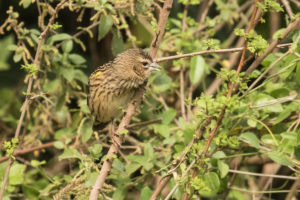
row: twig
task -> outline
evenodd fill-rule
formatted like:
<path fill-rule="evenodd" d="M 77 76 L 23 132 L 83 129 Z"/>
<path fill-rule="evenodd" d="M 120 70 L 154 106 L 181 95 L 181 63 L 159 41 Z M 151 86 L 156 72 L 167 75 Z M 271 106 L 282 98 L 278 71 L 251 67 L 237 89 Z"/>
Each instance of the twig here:
<path fill-rule="evenodd" d="M 218 53 L 227 53 L 238 52 L 243 50 L 243 47 L 238 47 L 236 48 L 221 49 L 217 50 L 208 50 L 196 52 L 184 54 L 171 56 L 164 57 L 158 58 L 155 59 L 155 62 L 162 62 L 172 60 L 179 59 L 187 57 L 191 57 L 199 55 L 207 54 Z M 290 46 L 293 44 L 291 43 L 287 43 L 285 44 L 281 44 L 276 46 L 277 48 L 281 48 L 285 47 Z"/>
<path fill-rule="evenodd" d="M 299 9 L 300 7 L 300 2 L 297 0 L 291 0 Z"/>
<path fill-rule="evenodd" d="M 186 121 L 187 117 L 186 118 L 185 104 L 184 99 L 185 101 L 184 88 L 184 70 L 182 67 L 180 70 L 180 102 L 181 110 L 181 114 L 184 120 Z"/>
<path fill-rule="evenodd" d="M 290 51 L 288 51 L 282 55 L 271 64 L 257 79 L 251 84 L 247 90 L 247 92 L 251 90 L 251 89 L 255 87 L 255 86 L 269 71 L 283 58 L 289 54 L 290 54 Z"/>
<path fill-rule="evenodd" d="M 280 175 L 268 174 L 258 173 L 243 171 L 231 169 L 229 169 L 229 172 L 232 173 L 241 174 L 253 176 L 269 177 L 273 178 L 284 179 L 294 180 L 298 180 L 298 177 L 294 177 L 290 176 Z"/>
<path fill-rule="evenodd" d="M 298 177 L 297 179 L 293 184 L 290 191 L 289 192 L 286 197 L 285 200 L 289 200 L 295 198 L 296 200 L 296 197 L 294 197 L 298 191 L 297 190 L 299 187 L 300 182 L 300 178 Z"/>
<path fill-rule="evenodd" d="M 39 40 L 34 60 L 33 65 L 38 67 L 39 65 L 39 61 L 40 55 L 42 51 L 42 42 L 49 30 L 51 25 L 53 24 L 59 9 L 64 4 L 66 0 L 64 0 L 57 4 L 57 5 L 52 16 L 49 21 L 47 26 L 46 27 L 39 37 Z M 30 96 L 26 95 L 26 97 L 21 109 L 21 113 L 18 124 L 16 129 L 14 138 L 18 140 L 19 135 L 26 111 L 30 101 Z M 0 200 L 2 200 L 7 182 L 10 170 L 11 167 L 14 161 L 12 157 L 10 157 L 9 160 L 8 166 L 7 166 L 2 184 L 0 192 Z M 30 94 L 31 92 L 34 77 L 33 79 L 32 75 L 29 79 L 28 85 L 26 93 L 27 94 Z"/>
<path fill-rule="evenodd" d="M 92 200 L 97 200 L 99 195 L 99 191 L 102 187 L 109 172 L 110 172 L 113 161 L 113 156 L 116 155 L 119 150 L 119 145 L 112 144 L 106 156 L 106 160 L 105 160 L 94 185 L 91 191 L 89 199 Z M 121 134 L 123 130 L 127 127 L 131 119 L 134 114 L 136 109 L 140 103 L 144 93 L 145 88 L 140 88 L 135 94 L 128 106 L 125 116 L 122 119 L 117 130 L 113 136 L 113 140 L 117 143 L 121 144 L 123 139 L 124 135 Z M 165 28 L 166 23 L 172 6 L 173 0 L 166 0 L 160 14 L 157 27 L 157 32 L 151 44 L 150 51 L 149 53 L 152 58 L 156 55 L 159 45 L 162 40 Z"/>
<path fill-rule="evenodd" d="M 281 1 L 285 8 L 290 18 L 292 18 L 294 15 L 289 3 L 287 0 L 281 0 Z"/>
<path fill-rule="evenodd" d="M 51 147 L 54 145 L 54 142 L 48 142 L 50 143 L 46 143 L 35 147 L 31 147 L 26 149 L 18 149 L 14 151 L 13 156 L 16 156 L 29 153 L 34 151 L 43 149 Z M 5 156 L 0 158 L 0 163 L 1 163 L 9 159 L 11 157 L 7 156 Z"/>

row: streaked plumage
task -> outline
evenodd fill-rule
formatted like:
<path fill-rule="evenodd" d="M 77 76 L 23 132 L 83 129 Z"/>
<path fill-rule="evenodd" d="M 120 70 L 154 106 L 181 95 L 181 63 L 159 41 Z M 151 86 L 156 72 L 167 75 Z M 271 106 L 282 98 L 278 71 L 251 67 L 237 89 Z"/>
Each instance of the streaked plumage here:
<path fill-rule="evenodd" d="M 149 54 L 140 49 L 129 49 L 117 56 L 114 60 L 99 67 L 89 76 L 89 84 L 88 105 L 91 112 L 94 117 L 95 125 L 102 128 L 113 119 L 122 113 L 122 108 L 125 108 L 132 97 L 136 89 L 146 81 L 150 74 L 151 70 L 155 70 L 158 65 L 152 61 L 152 59 Z"/>

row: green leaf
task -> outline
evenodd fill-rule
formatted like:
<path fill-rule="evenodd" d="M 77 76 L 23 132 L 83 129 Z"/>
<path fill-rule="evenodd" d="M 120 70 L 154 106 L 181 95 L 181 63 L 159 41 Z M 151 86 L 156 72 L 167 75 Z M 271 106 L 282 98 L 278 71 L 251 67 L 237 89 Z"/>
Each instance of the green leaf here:
<path fill-rule="evenodd" d="M 12 166 L 10 170 L 9 177 L 9 184 L 12 185 L 16 185 L 23 184 L 24 180 L 24 172 L 26 168 L 26 165 L 17 163 L 16 161 Z"/>
<path fill-rule="evenodd" d="M 32 1 L 33 0 L 22 0 L 23 9 L 24 7 L 25 9 L 30 6 L 30 5 Z"/>
<path fill-rule="evenodd" d="M 46 161 L 45 160 L 41 161 L 35 160 L 31 160 L 31 162 L 30 162 L 33 167 L 38 167 L 38 166 L 46 164 Z"/>
<path fill-rule="evenodd" d="M 177 114 L 175 109 L 171 108 L 167 109 L 169 110 L 164 110 L 163 113 L 159 114 L 158 117 L 160 117 L 162 120 L 162 124 L 166 124 L 166 125 L 170 123 L 176 116 L 176 114 Z"/>
<path fill-rule="evenodd" d="M 147 186 L 143 188 L 141 192 L 141 195 L 139 199 L 146 200 L 150 199 L 150 198 L 152 194 L 152 190 Z"/>
<path fill-rule="evenodd" d="M 120 172 L 125 172 L 125 167 L 123 163 L 118 159 L 116 159 L 118 158 L 114 159 L 113 164 L 112 163 L 113 168 L 119 171 Z"/>
<path fill-rule="evenodd" d="M 258 122 L 252 119 L 248 119 L 247 122 L 247 124 L 251 127 L 256 127 L 257 123 Z"/>
<path fill-rule="evenodd" d="M 300 147 L 298 146 L 296 147 L 294 147 L 294 153 L 295 157 L 299 162 L 300 160 Z"/>
<path fill-rule="evenodd" d="M 68 35 L 70 34 L 63 33 L 59 33 L 61 34 L 56 34 L 52 36 L 51 35 L 47 41 L 47 44 L 52 45 L 56 42 L 66 40 L 72 39 L 72 36 Z"/>
<path fill-rule="evenodd" d="M 71 82 L 74 78 L 75 74 L 74 71 L 76 71 L 72 68 L 69 68 L 61 67 L 59 72 L 67 81 Z"/>
<path fill-rule="evenodd" d="M 290 159 L 288 158 L 280 152 L 276 151 L 272 151 L 268 153 L 268 155 L 272 160 L 281 165 L 292 167 L 295 165 L 290 161 Z"/>
<path fill-rule="evenodd" d="M 275 121 L 274 120 L 274 125 L 279 123 L 281 122 L 290 116 L 290 114 L 295 110 L 289 109 L 285 109 L 280 113 L 279 114 Z"/>
<path fill-rule="evenodd" d="M 29 185 L 22 184 L 22 192 L 26 198 L 27 199 L 34 200 L 38 200 L 39 198 L 39 194 L 40 194 L 38 189 Z"/>
<path fill-rule="evenodd" d="M 154 151 L 152 145 L 149 143 L 147 143 L 144 148 L 144 154 L 146 158 L 152 160 L 154 157 Z"/>
<path fill-rule="evenodd" d="M 229 166 L 223 161 L 222 160 L 218 160 L 217 165 L 218 163 L 218 168 L 220 172 L 220 177 L 223 178 L 228 174 L 229 170 Z"/>
<path fill-rule="evenodd" d="M 8 70 L 10 67 L 8 63 L 7 62 L 8 58 L 11 56 L 12 52 L 7 48 L 2 48 L 0 56 L 0 71 L 4 70 Z M 9 35 L 0 40 L 0 45 L 1 47 L 5 47 L 12 46 L 14 42 L 14 38 L 13 35 Z M 23 56 L 20 54 L 16 54 L 21 56 Z M 21 59 L 20 57 L 19 59 Z"/>
<path fill-rule="evenodd" d="M 113 23 L 113 19 L 111 15 L 105 15 L 107 16 L 102 16 L 99 23 L 98 30 L 98 41 L 99 41 L 109 32 L 112 27 Z"/>
<path fill-rule="evenodd" d="M 129 176 L 136 171 L 142 166 L 140 163 L 132 163 L 125 165 L 126 172 L 128 175 Z"/>
<path fill-rule="evenodd" d="M 86 120 L 81 129 L 82 141 L 84 143 L 86 143 L 91 137 L 93 133 L 93 128 L 92 130 L 93 122 L 90 120 Z"/>
<path fill-rule="evenodd" d="M 297 63 L 296 74 L 296 79 L 299 85 L 300 83 L 300 62 Z"/>
<path fill-rule="evenodd" d="M 113 34 L 112 45 L 111 49 L 112 47 L 112 52 L 114 56 L 115 56 L 120 53 L 124 51 L 124 44 L 123 39 L 121 34 L 118 34 L 118 32 L 116 28 L 113 28 Z"/>
<path fill-rule="evenodd" d="M 64 42 L 62 46 L 62 49 L 64 53 L 68 53 L 72 51 L 73 47 L 73 41 L 71 40 L 67 40 L 69 41 Z"/>
<path fill-rule="evenodd" d="M 57 130 L 54 135 L 54 138 L 57 140 L 69 138 L 73 136 L 73 132 L 71 128 L 63 128 L 58 130 Z"/>
<path fill-rule="evenodd" d="M 208 188 L 200 190 L 200 194 L 205 197 L 211 197 L 216 195 L 220 187 L 220 181 L 218 175 L 214 172 L 210 172 L 204 176 L 204 180 L 205 184 Z"/>
<path fill-rule="evenodd" d="M 96 172 L 89 173 L 88 171 L 87 176 L 87 181 L 85 182 L 85 186 L 88 187 L 90 187 L 94 185 L 97 179 L 98 175 L 98 173 Z"/>
<path fill-rule="evenodd" d="M 20 53 L 15 52 L 14 57 L 13 55 L 13 60 L 15 63 L 19 62 L 22 58 L 22 52 Z"/>
<path fill-rule="evenodd" d="M 89 147 L 88 149 L 91 154 L 92 154 L 92 156 L 99 158 L 101 156 L 102 148 L 103 148 L 101 144 L 94 144 L 94 145 Z"/>
<path fill-rule="evenodd" d="M 73 64 L 80 65 L 86 62 L 86 59 L 81 56 L 77 54 L 70 54 L 68 57 Z"/>
<path fill-rule="evenodd" d="M 241 139 L 244 140 L 251 145 L 256 148 L 259 148 L 259 140 L 255 134 L 251 132 L 245 132 L 247 133 L 242 133 L 240 136 Z"/>
<path fill-rule="evenodd" d="M 64 147 L 64 143 L 60 141 L 55 141 L 54 143 L 54 147 L 56 147 L 58 149 L 63 149 Z"/>
<path fill-rule="evenodd" d="M 201 80 L 204 74 L 205 68 L 205 61 L 202 56 L 195 56 L 191 58 L 190 67 L 190 71 L 189 75 L 191 83 L 194 84 L 198 84 Z"/>
<path fill-rule="evenodd" d="M 153 88 L 154 92 L 159 93 L 164 92 L 170 89 L 172 85 L 172 80 L 165 72 L 161 72 L 159 73 L 155 73 L 153 77 Z"/>
<path fill-rule="evenodd" d="M 63 155 L 62 153 L 59 157 L 59 160 L 74 158 L 76 158 L 82 160 L 83 158 L 81 154 L 75 149 L 71 148 L 66 148 L 63 153 Z"/>
<path fill-rule="evenodd" d="M 82 112 L 86 114 L 89 114 L 90 112 L 90 111 L 87 104 L 87 99 L 84 99 L 79 102 L 79 106 Z"/>
<path fill-rule="evenodd" d="M 88 83 L 88 76 L 81 70 L 76 69 L 73 73 L 74 73 L 74 79 L 78 80 L 85 84 L 86 86 Z"/>
<path fill-rule="evenodd" d="M 158 124 L 154 126 L 156 127 L 154 128 L 156 128 L 158 133 L 162 136 L 166 138 L 169 138 L 171 130 L 170 132 L 170 130 L 169 126 L 164 124 Z"/>
<path fill-rule="evenodd" d="M 258 108 L 264 109 L 271 112 L 282 112 L 283 110 L 282 105 L 279 103 L 275 103 L 274 105 L 274 101 L 275 99 L 273 97 L 266 94 L 259 94 L 256 99 L 255 104 Z"/>

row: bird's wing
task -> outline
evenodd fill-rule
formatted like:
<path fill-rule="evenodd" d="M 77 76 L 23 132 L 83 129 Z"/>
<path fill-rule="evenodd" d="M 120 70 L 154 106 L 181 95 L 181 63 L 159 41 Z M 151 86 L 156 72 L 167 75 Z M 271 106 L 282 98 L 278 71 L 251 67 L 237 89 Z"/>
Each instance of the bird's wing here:
<path fill-rule="evenodd" d="M 97 73 L 99 72 L 103 72 L 112 67 L 112 62 L 111 61 L 107 63 L 96 68 L 96 70 L 92 73 L 90 77 L 91 77 Z"/>

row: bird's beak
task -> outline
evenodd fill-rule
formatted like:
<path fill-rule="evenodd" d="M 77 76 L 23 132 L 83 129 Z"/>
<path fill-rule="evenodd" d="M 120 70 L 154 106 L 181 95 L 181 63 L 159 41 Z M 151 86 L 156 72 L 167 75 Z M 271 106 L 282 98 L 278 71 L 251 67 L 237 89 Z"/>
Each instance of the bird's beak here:
<path fill-rule="evenodd" d="M 149 69 L 148 67 L 149 71 L 160 71 L 161 66 L 156 63 L 157 62 L 153 62 L 152 64 L 151 62 Z"/>

